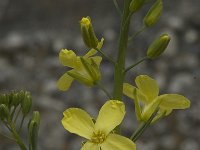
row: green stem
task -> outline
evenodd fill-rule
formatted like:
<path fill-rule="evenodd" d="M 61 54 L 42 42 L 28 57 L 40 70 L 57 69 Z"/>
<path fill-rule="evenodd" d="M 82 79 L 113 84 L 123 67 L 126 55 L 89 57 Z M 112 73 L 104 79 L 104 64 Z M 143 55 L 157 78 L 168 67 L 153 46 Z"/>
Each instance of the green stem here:
<path fill-rule="evenodd" d="M 0 133 L 0 136 L 2 136 L 6 138 L 16 142 L 16 140 L 15 139 L 8 136 L 4 134 Z"/>
<path fill-rule="evenodd" d="M 146 26 L 144 26 L 134 34 L 128 38 L 128 42 L 133 41 L 131 40 L 135 39 L 135 37 L 139 35 L 141 33 L 146 29 Z"/>
<path fill-rule="evenodd" d="M 102 57 L 103 56 L 109 61 L 113 64 L 115 64 L 115 61 L 112 59 L 114 58 L 112 58 L 106 54 L 106 53 L 99 49 L 94 49 L 97 50 L 100 54 L 101 52 Z"/>
<path fill-rule="evenodd" d="M 21 111 L 21 106 L 18 111 L 16 116 L 15 117 L 14 122 L 15 124 Z"/>
<path fill-rule="evenodd" d="M 97 82 L 96 85 L 99 89 L 100 89 L 106 94 L 109 99 L 112 99 L 112 97 L 109 93 L 101 83 Z"/>
<path fill-rule="evenodd" d="M 16 140 L 17 143 L 21 149 L 22 150 L 27 150 L 22 140 L 16 130 L 16 128 L 12 121 L 9 121 L 8 124 L 9 125 L 13 136 Z"/>
<path fill-rule="evenodd" d="M 24 122 L 25 116 L 23 114 L 23 117 L 21 121 L 19 129 L 19 133 L 20 133 Z"/>
<path fill-rule="evenodd" d="M 130 22 L 130 17 L 129 7 L 131 0 L 125 0 L 124 2 L 124 6 L 122 19 L 120 31 L 119 41 L 118 50 L 118 54 L 117 61 L 115 65 L 114 78 L 113 98 L 118 100 L 122 100 L 123 90 L 124 73 L 125 59 L 126 52 L 128 39 L 128 35 Z"/>
<path fill-rule="evenodd" d="M 125 69 L 124 73 L 128 72 L 128 71 L 136 66 L 142 62 L 148 59 L 149 58 L 145 57 L 143 58 L 137 62 L 133 64 L 132 65 Z"/>
<path fill-rule="evenodd" d="M 113 2 L 116 8 L 118 13 L 119 13 L 120 16 L 122 16 L 122 13 L 117 2 L 117 0 L 113 0 Z"/>
<path fill-rule="evenodd" d="M 142 122 L 135 132 L 134 132 L 130 138 L 133 142 L 136 142 L 137 140 L 142 134 L 150 125 L 152 121 L 156 115 L 159 110 L 160 109 L 156 109 L 155 111 L 147 121 L 148 122 Z"/>

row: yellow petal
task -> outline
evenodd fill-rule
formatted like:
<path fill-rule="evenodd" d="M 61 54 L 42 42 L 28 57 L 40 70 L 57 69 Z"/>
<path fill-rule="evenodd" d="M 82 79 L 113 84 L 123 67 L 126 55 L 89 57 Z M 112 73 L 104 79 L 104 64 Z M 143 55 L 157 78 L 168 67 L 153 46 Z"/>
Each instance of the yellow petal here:
<path fill-rule="evenodd" d="M 134 92 L 136 89 L 137 88 L 127 83 L 124 83 L 123 86 L 123 91 L 124 95 L 128 96 L 129 98 L 134 99 L 136 98 L 134 94 Z"/>
<path fill-rule="evenodd" d="M 81 109 L 77 108 L 70 108 L 66 110 L 63 113 L 64 116 L 62 120 L 62 123 L 65 129 L 72 133 L 76 134 L 83 137 L 87 139 L 90 139 L 92 136 L 94 129 L 94 124 L 92 120 L 92 119 L 88 113 Z"/>
<path fill-rule="evenodd" d="M 76 59 L 77 59 L 76 55 L 72 50 L 62 49 L 59 54 L 59 59 L 62 65 L 67 66 L 73 68 L 74 68 L 76 64 Z"/>
<path fill-rule="evenodd" d="M 89 141 L 85 143 L 81 149 L 82 150 L 100 150 L 100 146 L 97 144 L 93 143 Z"/>
<path fill-rule="evenodd" d="M 73 80 L 73 78 L 66 73 L 65 74 L 61 76 L 59 80 L 57 81 L 57 85 L 58 89 L 64 91 L 68 90 L 71 85 L 71 84 Z"/>
<path fill-rule="evenodd" d="M 140 104 L 138 98 L 137 94 L 138 96 L 137 92 L 139 91 L 137 90 L 134 91 L 135 99 L 135 110 L 136 116 L 138 121 L 142 121 L 142 112 Z"/>
<path fill-rule="evenodd" d="M 128 96 L 130 98 L 135 100 L 136 98 L 135 92 L 133 91 L 137 90 L 137 94 L 138 100 L 144 102 L 144 103 L 148 103 L 148 101 L 146 97 L 139 91 L 141 90 L 139 90 L 135 87 L 127 83 L 124 83 L 123 86 L 123 91 L 124 95 Z"/>
<path fill-rule="evenodd" d="M 89 57 L 95 55 L 97 52 L 97 50 L 93 49 L 92 48 L 89 52 L 84 55 L 84 57 Z M 103 45 L 104 40 L 103 37 L 99 43 L 98 42 L 97 49 L 101 49 Z"/>
<path fill-rule="evenodd" d="M 125 113 L 125 106 L 123 102 L 116 100 L 109 100 L 104 104 L 99 112 L 99 114 L 95 124 L 95 130 L 97 131 L 99 130 L 103 132 L 107 135 L 110 132 L 118 125 L 121 123 L 124 117 Z"/>
<path fill-rule="evenodd" d="M 151 123 L 152 124 L 159 120 L 160 119 L 161 119 L 165 116 L 169 115 L 172 111 L 172 109 L 164 109 L 160 108 L 157 114 L 153 119 Z"/>
<path fill-rule="evenodd" d="M 177 94 L 165 94 L 160 96 L 157 98 L 161 99 L 161 102 L 160 106 L 161 108 L 174 109 L 185 109 L 189 107 L 190 107 L 190 101 L 185 97 L 181 95 Z"/>
<path fill-rule="evenodd" d="M 87 52 L 87 53 L 83 56 L 87 58 L 96 54 L 97 52 L 97 50 L 93 49 L 92 49 L 91 50 Z"/>
<path fill-rule="evenodd" d="M 152 102 L 145 106 L 143 112 L 142 117 L 143 121 L 145 121 L 146 122 L 151 116 L 155 111 L 158 107 L 159 109 L 159 106 L 161 102 L 161 100 L 156 98 L 156 100 L 155 98 Z"/>
<path fill-rule="evenodd" d="M 109 134 L 106 140 L 106 141 L 101 144 L 101 149 L 104 150 L 136 150 L 136 144 L 129 139 L 120 135 L 114 134 Z"/>
<path fill-rule="evenodd" d="M 157 84 L 156 80 L 153 79 L 146 75 L 139 75 L 141 76 L 137 76 L 135 81 L 137 86 L 142 93 L 147 97 L 148 101 L 152 101 L 153 100 L 157 97 L 159 92 L 159 88 Z"/>

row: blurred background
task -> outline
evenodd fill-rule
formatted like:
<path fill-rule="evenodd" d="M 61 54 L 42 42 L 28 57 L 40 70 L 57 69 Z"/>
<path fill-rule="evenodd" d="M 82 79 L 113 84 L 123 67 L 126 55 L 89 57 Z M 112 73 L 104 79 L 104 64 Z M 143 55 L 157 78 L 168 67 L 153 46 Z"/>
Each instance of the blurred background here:
<path fill-rule="evenodd" d="M 59 91 L 56 86 L 56 82 L 59 78 L 67 69 L 60 64 L 58 58 L 58 54 L 61 48 L 65 48 L 76 50 L 77 54 L 81 55 L 85 54 L 88 50 L 84 45 L 80 36 L 79 21 L 83 16 L 91 16 L 95 30 L 99 38 L 104 37 L 106 42 L 103 47 L 103 51 L 116 58 L 117 42 L 119 33 L 120 19 L 114 6 L 112 0 L 51 0 L 0 0 L 0 92 L 6 92 L 14 89 L 19 90 L 23 89 L 32 92 L 34 106 L 32 110 L 39 110 L 42 118 L 39 136 L 39 150 L 80 150 L 82 138 L 68 133 L 61 125 L 62 113 L 66 108 L 72 107 L 79 107 L 83 108 L 92 115 L 96 116 L 100 108 L 106 100 L 105 94 L 96 88 L 89 88 L 74 82 L 71 88 L 66 92 Z M 191 108 L 183 111 L 174 111 L 171 115 L 155 124 L 148 129 L 137 142 L 138 150 L 200 150 L 200 0 L 168 0 L 164 2 L 164 12 L 160 20 L 160 22 L 137 37 L 136 40 L 130 43 L 128 48 L 126 65 L 128 66 L 145 56 L 148 45 L 158 36 L 163 33 L 167 33 L 171 35 L 172 39 L 167 51 L 159 58 L 153 61 L 147 61 L 130 71 L 126 78 L 126 82 L 133 84 L 134 78 L 140 74 L 147 74 L 158 81 L 160 88 L 160 93 L 178 93 L 183 95 L 191 100 Z M 129 136 L 138 126 L 134 112 L 134 106 L 128 97 L 123 97 L 126 104 L 127 114 L 123 126 L 124 135 Z M 110 92 L 113 85 L 113 71 L 112 66 L 104 59 L 101 65 L 102 77 L 102 82 Z M 136 32 L 142 26 L 142 19 L 151 5 L 146 5 L 139 13 L 133 16 L 135 20 L 131 22 L 130 33 Z M 0 136 L 0 150 L 18 150 L 16 144 Z M 24 126 L 24 140 L 26 140 L 27 127 Z M 123 1 L 119 0 L 120 6 L 122 6 Z"/>

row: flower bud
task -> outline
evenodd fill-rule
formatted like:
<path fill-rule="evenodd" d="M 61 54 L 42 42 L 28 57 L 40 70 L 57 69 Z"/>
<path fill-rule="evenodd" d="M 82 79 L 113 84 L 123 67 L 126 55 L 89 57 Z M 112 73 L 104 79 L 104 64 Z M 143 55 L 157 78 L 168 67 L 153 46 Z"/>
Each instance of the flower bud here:
<path fill-rule="evenodd" d="M 165 34 L 162 35 L 151 44 L 148 49 L 147 53 L 147 57 L 151 59 L 157 58 L 158 57 L 162 54 L 167 47 L 170 41 L 170 39 L 169 35 Z"/>
<path fill-rule="evenodd" d="M 29 142 L 29 148 L 30 150 L 34 150 L 37 149 L 37 141 L 39 128 L 40 120 L 40 115 L 38 111 L 34 111 L 33 114 L 32 118 L 29 123 L 28 128 L 28 132 L 29 132 L 28 136 Z"/>
<path fill-rule="evenodd" d="M 9 115 L 9 111 L 8 107 L 4 104 L 1 104 L 0 107 L 0 120 L 2 120 L 3 121 L 8 119 Z"/>
<path fill-rule="evenodd" d="M 22 111 L 23 115 L 26 116 L 29 112 L 31 108 L 32 104 L 32 100 L 31 96 L 29 92 L 25 92 L 25 96 L 21 103 Z"/>
<path fill-rule="evenodd" d="M 98 40 L 95 34 L 91 21 L 90 17 L 84 17 L 80 22 L 81 32 L 83 40 L 86 46 L 90 48 L 96 48 L 98 44 Z"/>
<path fill-rule="evenodd" d="M 9 94 L 10 104 L 11 102 L 11 108 L 12 106 L 16 107 L 20 104 L 21 100 L 20 96 L 18 95 L 20 94 L 13 91 Z"/>
<path fill-rule="evenodd" d="M 152 25 L 156 24 L 160 17 L 162 12 L 163 6 L 162 0 L 157 0 L 155 3 L 150 9 L 145 17 L 143 21 L 144 21 L 144 23 L 147 27 L 154 26 Z"/>
<path fill-rule="evenodd" d="M 145 2 L 145 0 L 132 0 L 129 7 L 130 12 L 134 13 L 140 9 L 143 5 Z"/>
<path fill-rule="evenodd" d="M 39 126 L 40 120 L 40 113 L 38 111 L 34 111 L 33 113 L 32 120 L 34 120 Z"/>
<path fill-rule="evenodd" d="M 4 104 L 8 106 L 9 104 L 9 96 L 6 94 L 0 94 L 0 104 Z"/>

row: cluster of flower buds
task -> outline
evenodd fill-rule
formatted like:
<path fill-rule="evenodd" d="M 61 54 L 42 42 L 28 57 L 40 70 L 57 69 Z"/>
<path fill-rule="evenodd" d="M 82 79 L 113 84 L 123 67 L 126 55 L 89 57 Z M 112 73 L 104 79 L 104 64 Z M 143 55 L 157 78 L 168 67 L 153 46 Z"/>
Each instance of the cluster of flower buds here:
<path fill-rule="evenodd" d="M 30 93 L 31 92 L 23 91 L 18 92 L 14 91 L 9 92 L 11 93 L 1 94 L 0 95 L 0 121 L 8 127 L 16 141 L 20 146 L 21 149 L 26 149 L 24 144 L 20 140 L 20 131 L 22 126 L 24 122 L 24 119 L 28 117 L 31 109 L 32 103 L 32 99 Z M 39 127 L 40 119 L 40 115 L 38 111 L 34 111 L 32 117 L 29 122 L 28 125 L 28 130 L 29 150 L 35 150 L 37 145 L 37 139 Z M 21 123 L 19 128 L 17 130 L 17 123 L 16 123 L 19 119 L 20 113 L 22 116 Z"/>
<path fill-rule="evenodd" d="M 12 92 L 5 94 L 0 94 L 0 117 L 1 121 L 5 121 L 9 119 L 12 119 L 14 115 L 15 111 L 18 106 L 20 106 L 22 112 L 25 117 L 29 112 L 31 108 L 32 103 L 32 99 L 30 93 L 26 91 L 22 91 L 18 92 L 12 91 Z"/>

